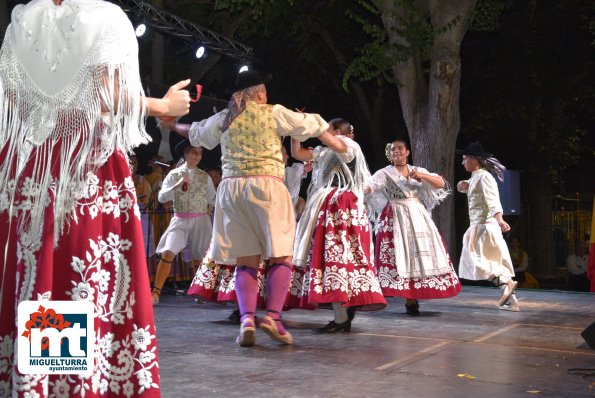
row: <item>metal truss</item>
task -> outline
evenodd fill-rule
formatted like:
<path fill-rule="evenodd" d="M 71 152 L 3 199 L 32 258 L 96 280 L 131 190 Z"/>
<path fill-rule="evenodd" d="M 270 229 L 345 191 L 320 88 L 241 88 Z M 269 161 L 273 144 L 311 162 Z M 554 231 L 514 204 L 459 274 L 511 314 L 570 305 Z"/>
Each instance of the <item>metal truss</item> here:
<path fill-rule="evenodd" d="M 138 18 L 144 20 L 145 23 L 161 33 L 179 38 L 189 44 L 192 48 L 196 47 L 199 43 L 208 49 L 229 57 L 244 61 L 248 61 L 252 60 L 254 56 L 252 48 L 188 21 L 166 11 L 156 7 L 144 1 L 138 0 L 109 0 L 119 5 L 126 11 L 128 11 Z"/>

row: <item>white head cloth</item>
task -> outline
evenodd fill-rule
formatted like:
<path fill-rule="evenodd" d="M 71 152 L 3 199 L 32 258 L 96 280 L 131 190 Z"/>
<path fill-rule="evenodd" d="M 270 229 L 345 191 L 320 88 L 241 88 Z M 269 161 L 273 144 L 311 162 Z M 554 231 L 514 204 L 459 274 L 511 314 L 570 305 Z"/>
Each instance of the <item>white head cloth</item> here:
<path fill-rule="evenodd" d="M 148 142 L 149 138 L 144 130 L 145 109 L 138 67 L 138 46 L 132 25 L 122 10 L 113 4 L 97 0 L 65 0 L 59 7 L 50 0 L 34 0 L 26 5 L 16 5 L 0 53 L 0 163 L 0 210 L 16 214 L 20 209 L 19 231 L 26 241 L 34 242 L 41 237 L 45 208 L 50 202 L 50 190 L 54 199 L 55 228 L 54 241 L 55 245 L 69 220 L 77 217 L 73 210 L 77 201 L 89 194 L 86 190 L 86 179 L 92 176 L 117 148 L 127 153 L 139 144 Z M 24 169 L 28 178 L 22 183 Z"/>

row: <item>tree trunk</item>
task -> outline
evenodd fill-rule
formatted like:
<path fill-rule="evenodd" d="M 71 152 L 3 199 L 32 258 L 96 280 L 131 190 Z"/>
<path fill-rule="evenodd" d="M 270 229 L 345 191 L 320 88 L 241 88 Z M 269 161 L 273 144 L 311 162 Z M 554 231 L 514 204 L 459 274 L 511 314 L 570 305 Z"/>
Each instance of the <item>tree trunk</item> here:
<path fill-rule="evenodd" d="M 414 150 L 428 151 L 428 161 L 426 169 L 442 174 L 453 187 L 455 186 L 454 177 L 455 151 L 456 141 L 460 128 L 460 112 L 459 103 L 461 70 L 460 47 L 468 26 L 468 16 L 476 4 L 476 0 L 449 2 L 435 0 L 428 2 L 432 25 L 436 29 L 440 29 L 458 17 L 460 21 L 454 26 L 441 33 L 437 34 L 434 40 L 429 81 L 429 96 L 426 129 L 419 134 Z M 437 209 L 434 219 L 452 255 L 456 257 L 455 244 L 454 201 L 452 196 Z"/>
<path fill-rule="evenodd" d="M 362 85 L 357 81 L 353 80 L 349 82 L 349 86 L 354 95 L 356 105 L 359 109 L 359 115 L 363 116 L 368 128 L 367 133 L 371 140 L 373 149 L 373 153 L 384 153 L 384 149 L 385 143 L 382 137 L 381 121 L 383 110 L 383 86 L 379 84 L 378 93 L 373 98 L 375 99 L 371 102 Z M 327 29 L 323 26 L 316 26 L 316 32 L 323 40 L 335 58 L 340 68 L 347 69 L 349 63 L 346 58 L 336 45 L 333 37 Z M 368 165 L 377 168 L 382 164 L 385 164 L 384 159 L 373 159 L 368 161 Z M 339 83 L 335 81 L 338 91 L 342 89 Z"/>
<path fill-rule="evenodd" d="M 424 2 L 416 2 L 415 7 L 424 7 L 430 17 L 432 26 L 437 33 L 434 38 L 429 79 L 426 84 L 422 69 L 421 56 L 414 56 L 393 66 L 393 72 L 398 84 L 398 91 L 403 115 L 410 137 L 415 164 L 442 175 L 453 187 L 455 150 L 456 140 L 460 127 L 459 101 L 461 68 L 460 46 L 467 29 L 468 17 L 478 0 L 462 0 L 455 2 L 432 0 Z M 383 21 L 391 44 L 408 45 L 407 40 L 398 34 L 400 21 L 397 15 L 408 17 L 410 11 L 402 7 L 395 1 L 383 1 L 380 5 Z M 455 257 L 453 197 L 437 208 L 434 218 L 451 255 Z M 441 30 L 449 24 L 453 25 Z"/>

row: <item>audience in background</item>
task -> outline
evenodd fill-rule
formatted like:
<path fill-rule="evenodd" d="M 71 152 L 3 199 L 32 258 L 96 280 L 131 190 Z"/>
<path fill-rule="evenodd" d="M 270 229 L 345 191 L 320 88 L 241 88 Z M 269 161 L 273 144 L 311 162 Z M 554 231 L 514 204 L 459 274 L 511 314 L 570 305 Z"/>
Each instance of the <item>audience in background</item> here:
<path fill-rule="evenodd" d="M 588 261 L 588 254 L 582 242 L 576 244 L 574 253 L 569 255 L 566 261 L 566 265 L 569 273 L 569 283 L 572 290 L 589 292 L 589 281 L 587 277 Z"/>

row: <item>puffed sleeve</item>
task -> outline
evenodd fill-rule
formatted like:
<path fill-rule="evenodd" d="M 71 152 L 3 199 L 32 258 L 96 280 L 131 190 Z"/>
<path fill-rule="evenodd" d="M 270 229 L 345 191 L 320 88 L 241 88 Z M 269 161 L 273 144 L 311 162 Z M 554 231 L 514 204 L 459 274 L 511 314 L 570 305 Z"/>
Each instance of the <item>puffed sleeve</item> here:
<path fill-rule="evenodd" d="M 488 173 L 485 173 L 481 175 L 480 179 L 477 184 L 483 193 L 484 198 L 487 206 L 489 210 L 489 215 L 493 216 L 498 213 L 502 213 L 503 211 L 502 206 L 500 202 L 499 193 L 496 181 L 492 175 Z"/>
<path fill-rule="evenodd" d="M 179 175 L 173 169 L 166 177 L 163 182 L 161 189 L 158 194 L 158 201 L 161 203 L 165 203 L 173 200 L 175 195 L 175 191 L 173 187 L 179 180 Z"/>
<path fill-rule="evenodd" d="M 356 155 L 357 151 L 357 146 L 358 144 L 354 141 L 346 137 L 337 134 L 336 138 L 342 141 L 346 144 L 347 150 L 342 153 L 336 153 L 343 163 L 349 163 L 353 161 Z"/>
<path fill-rule="evenodd" d="M 290 136 L 302 142 L 310 138 L 317 137 L 319 136 L 328 129 L 328 123 L 317 114 L 311 114 L 292 111 L 280 105 L 273 105 L 272 112 L 276 125 L 276 130 L 279 136 Z"/>
<path fill-rule="evenodd" d="M 221 133 L 222 126 L 229 110 L 225 109 L 224 110 L 215 114 L 208 118 L 201 121 L 192 123 L 189 133 L 189 140 L 192 146 L 200 146 L 210 150 L 220 144 Z"/>

